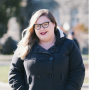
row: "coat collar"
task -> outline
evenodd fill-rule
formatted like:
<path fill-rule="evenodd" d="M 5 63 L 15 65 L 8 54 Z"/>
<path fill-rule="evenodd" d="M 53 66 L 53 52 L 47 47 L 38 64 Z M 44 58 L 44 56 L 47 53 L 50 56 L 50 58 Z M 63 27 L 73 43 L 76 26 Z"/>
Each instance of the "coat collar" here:
<path fill-rule="evenodd" d="M 59 51 L 58 50 L 56 46 L 55 45 L 50 48 L 47 50 L 42 47 L 38 44 L 37 44 L 35 49 L 34 52 L 37 53 L 44 53 L 52 55 L 51 54 L 51 53 L 55 53 Z"/>
<path fill-rule="evenodd" d="M 55 45 L 59 45 L 63 43 L 66 37 L 65 33 L 60 29 L 57 29 L 56 34 L 55 32 L 56 36 L 56 40 Z"/>

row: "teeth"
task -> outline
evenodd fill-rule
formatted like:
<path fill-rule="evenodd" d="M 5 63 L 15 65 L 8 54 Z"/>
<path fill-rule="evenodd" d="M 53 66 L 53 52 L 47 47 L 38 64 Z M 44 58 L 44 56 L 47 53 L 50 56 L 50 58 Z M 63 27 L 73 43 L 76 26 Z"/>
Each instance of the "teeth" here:
<path fill-rule="evenodd" d="M 43 32 L 40 34 L 45 34 L 47 32 Z"/>
<path fill-rule="evenodd" d="M 40 34 L 42 34 L 46 33 L 44 32 L 42 33 Z"/>
<path fill-rule="evenodd" d="M 48 32 L 41 32 L 40 34 L 44 35 L 45 34 Z"/>

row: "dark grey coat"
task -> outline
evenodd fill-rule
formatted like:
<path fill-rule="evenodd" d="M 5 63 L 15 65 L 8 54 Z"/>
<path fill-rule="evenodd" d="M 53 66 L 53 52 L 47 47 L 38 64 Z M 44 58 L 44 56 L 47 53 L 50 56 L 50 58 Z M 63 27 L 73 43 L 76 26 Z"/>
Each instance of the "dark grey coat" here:
<path fill-rule="evenodd" d="M 9 75 L 9 83 L 13 89 L 14 90 L 80 90 L 83 83 L 84 78 L 85 74 L 85 70 L 81 55 L 80 56 L 80 52 L 78 48 L 73 41 L 66 38 L 67 37 L 60 38 L 60 35 L 58 29 L 56 35 L 56 40 L 55 45 L 50 48 L 47 50 L 46 50 L 39 45 L 38 44 L 37 42 L 34 44 L 30 52 L 26 57 L 24 61 L 17 57 L 16 53 L 14 54 L 11 65 Z"/>

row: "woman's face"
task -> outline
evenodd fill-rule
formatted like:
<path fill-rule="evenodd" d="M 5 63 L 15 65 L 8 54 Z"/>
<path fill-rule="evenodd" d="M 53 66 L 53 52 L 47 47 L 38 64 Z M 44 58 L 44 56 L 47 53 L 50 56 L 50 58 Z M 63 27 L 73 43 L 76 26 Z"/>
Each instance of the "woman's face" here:
<path fill-rule="evenodd" d="M 50 19 L 49 19 L 45 16 L 41 16 L 36 22 L 34 26 L 35 30 L 35 32 L 40 41 L 47 42 L 53 39 L 54 35 L 55 37 L 54 30 L 55 24 L 50 21 Z"/>

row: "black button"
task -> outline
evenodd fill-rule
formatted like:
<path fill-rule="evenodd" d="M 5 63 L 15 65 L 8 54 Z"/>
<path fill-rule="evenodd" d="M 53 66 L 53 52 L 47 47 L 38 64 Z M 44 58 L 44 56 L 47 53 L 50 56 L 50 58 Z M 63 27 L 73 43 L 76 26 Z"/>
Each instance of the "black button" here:
<path fill-rule="evenodd" d="M 38 59 L 39 62 L 43 61 L 41 60 L 43 59 Z"/>
<path fill-rule="evenodd" d="M 57 51 L 56 47 L 55 49 L 54 47 L 54 51 Z"/>
<path fill-rule="evenodd" d="M 41 78 L 41 75 L 37 75 L 37 78 Z"/>
<path fill-rule="evenodd" d="M 49 60 L 52 61 L 53 59 L 53 57 L 50 57 Z"/>
<path fill-rule="evenodd" d="M 52 74 L 47 75 L 50 77 L 48 78 L 52 78 Z"/>
<path fill-rule="evenodd" d="M 58 49 L 54 48 L 54 52 L 55 51 Z"/>

